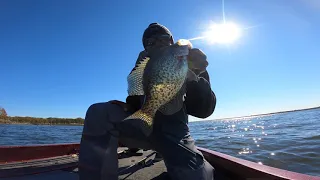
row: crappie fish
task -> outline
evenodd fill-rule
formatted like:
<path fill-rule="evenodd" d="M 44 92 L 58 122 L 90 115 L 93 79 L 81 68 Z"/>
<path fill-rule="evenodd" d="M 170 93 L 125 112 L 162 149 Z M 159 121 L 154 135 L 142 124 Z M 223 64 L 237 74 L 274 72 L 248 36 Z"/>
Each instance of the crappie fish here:
<path fill-rule="evenodd" d="M 130 96 L 135 95 L 145 95 L 145 101 L 140 110 L 137 111 L 125 119 L 126 120 L 133 119 L 140 120 L 137 126 L 141 129 L 143 133 L 147 136 L 151 134 L 153 127 L 153 120 L 157 111 L 167 103 L 173 100 L 184 84 L 187 75 L 188 69 L 187 57 L 192 46 L 191 42 L 187 40 L 182 39 L 170 46 L 148 51 L 148 56 L 141 60 L 135 67 L 129 75 L 127 79 L 128 81 L 128 93 Z"/>

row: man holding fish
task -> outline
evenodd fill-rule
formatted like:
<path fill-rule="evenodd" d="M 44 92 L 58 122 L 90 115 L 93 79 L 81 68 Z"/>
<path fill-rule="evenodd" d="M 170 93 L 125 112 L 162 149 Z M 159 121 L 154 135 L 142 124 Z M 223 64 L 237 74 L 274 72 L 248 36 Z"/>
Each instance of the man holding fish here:
<path fill-rule="evenodd" d="M 118 179 L 118 165 L 117 152 L 118 142 L 130 148 L 152 149 L 156 151 L 163 157 L 169 176 L 175 180 L 188 180 L 194 179 L 213 180 L 213 167 L 205 161 L 201 152 L 197 150 L 188 128 L 188 114 L 202 119 L 210 116 L 214 111 L 216 103 L 216 98 L 210 86 L 209 77 L 206 68 L 208 64 L 205 53 L 196 48 L 192 48 L 192 44 L 187 40 L 178 40 L 175 44 L 171 32 L 163 25 L 152 22 L 144 32 L 142 41 L 145 50 L 140 53 L 135 66 L 128 76 L 128 96 L 125 103 L 118 101 L 112 101 L 91 105 L 87 112 L 82 136 L 79 161 L 80 165 L 79 171 L 80 179 Z M 85 168 L 89 165 L 91 169 Z"/>

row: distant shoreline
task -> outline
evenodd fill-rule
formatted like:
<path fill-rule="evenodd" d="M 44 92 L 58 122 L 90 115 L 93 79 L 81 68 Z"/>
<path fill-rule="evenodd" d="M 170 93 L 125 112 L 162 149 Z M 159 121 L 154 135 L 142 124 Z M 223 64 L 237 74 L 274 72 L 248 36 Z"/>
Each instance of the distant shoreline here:
<path fill-rule="evenodd" d="M 224 120 L 231 119 L 244 118 L 255 117 L 262 116 L 271 115 L 285 113 L 292 112 L 301 111 L 308 110 L 319 109 L 320 107 L 319 105 L 318 107 L 314 107 L 310 108 L 299 109 L 284 111 L 275 112 L 269 113 L 259 114 L 244 116 L 232 117 L 217 119 L 213 119 L 216 120 Z"/>
<path fill-rule="evenodd" d="M 41 125 L 56 126 L 83 126 L 83 124 L 47 124 L 49 123 L 45 124 L 38 124 L 26 123 L 22 123 L 8 122 L 10 123 L 3 122 L 3 119 L 0 119 L 0 125 L 34 125 L 36 126 Z"/>
<path fill-rule="evenodd" d="M 84 119 L 80 118 L 73 119 L 69 118 L 46 118 L 26 117 L 9 117 L 6 119 L 0 119 L 0 124 L 11 124 L 30 125 L 50 125 L 57 126 L 55 125 L 74 126 L 83 126 L 84 122 Z M 226 120 L 231 119 L 246 118 L 264 116 L 278 114 L 284 113 L 302 111 L 307 110 L 320 109 L 320 105 L 319 107 L 315 107 L 302 109 L 291 110 L 268 113 L 251 115 L 245 116 L 231 117 L 227 118 L 213 119 L 214 120 Z"/>
<path fill-rule="evenodd" d="M 80 118 L 57 118 L 45 118 L 27 117 L 20 117 L 14 116 L 16 117 L 9 117 L 11 116 L 5 118 L 0 119 L 0 124 L 10 124 L 29 125 L 50 125 L 57 126 L 55 125 L 74 126 L 83 126 L 84 122 L 84 119 Z"/>

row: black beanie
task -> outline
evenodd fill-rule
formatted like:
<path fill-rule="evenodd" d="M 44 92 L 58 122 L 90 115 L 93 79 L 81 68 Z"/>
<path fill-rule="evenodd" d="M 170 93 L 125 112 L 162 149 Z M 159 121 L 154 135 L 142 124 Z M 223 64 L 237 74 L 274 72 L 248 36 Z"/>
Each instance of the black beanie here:
<path fill-rule="evenodd" d="M 162 25 L 158 23 L 151 23 L 145 30 L 143 34 L 142 42 L 144 47 L 147 45 L 145 44 L 147 39 L 152 37 L 156 37 L 158 35 L 169 35 L 172 39 L 173 42 L 173 38 L 171 33 L 169 29 L 163 25 Z"/>

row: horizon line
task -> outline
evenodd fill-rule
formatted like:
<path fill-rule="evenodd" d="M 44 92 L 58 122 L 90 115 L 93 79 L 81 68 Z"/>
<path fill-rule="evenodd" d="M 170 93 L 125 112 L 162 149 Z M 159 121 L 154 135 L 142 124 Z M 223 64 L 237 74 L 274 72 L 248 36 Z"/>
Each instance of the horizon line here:
<path fill-rule="evenodd" d="M 258 114 L 254 114 L 242 116 L 228 117 L 219 118 L 211 119 L 203 119 L 192 121 L 189 122 L 204 121 L 220 120 L 233 119 L 240 118 L 253 117 L 257 116 L 270 115 L 282 113 L 298 111 L 308 110 L 312 109 L 316 109 L 320 108 L 320 106 L 315 106 L 313 107 L 305 108 L 289 110 L 283 111 L 279 111 L 267 113 Z M 75 119 L 80 118 L 85 119 L 85 117 L 83 118 L 79 116 L 77 117 L 58 117 L 56 116 L 42 117 L 26 116 L 22 116 L 16 115 L 12 116 L 8 115 L 8 117 L 25 117 L 42 118 L 66 118 Z"/>
<path fill-rule="evenodd" d="M 234 119 L 243 118 L 247 118 L 259 116 L 264 116 L 277 114 L 291 112 L 307 110 L 316 109 L 320 108 L 320 106 L 315 106 L 313 107 L 305 108 L 289 110 L 281 111 L 272 112 L 259 114 L 255 114 L 242 116 L 228 117 L 221 118 L 209 119 L 203 119 L 192 121 L 189 122 L 207 121 L 222 120 Z"/>

